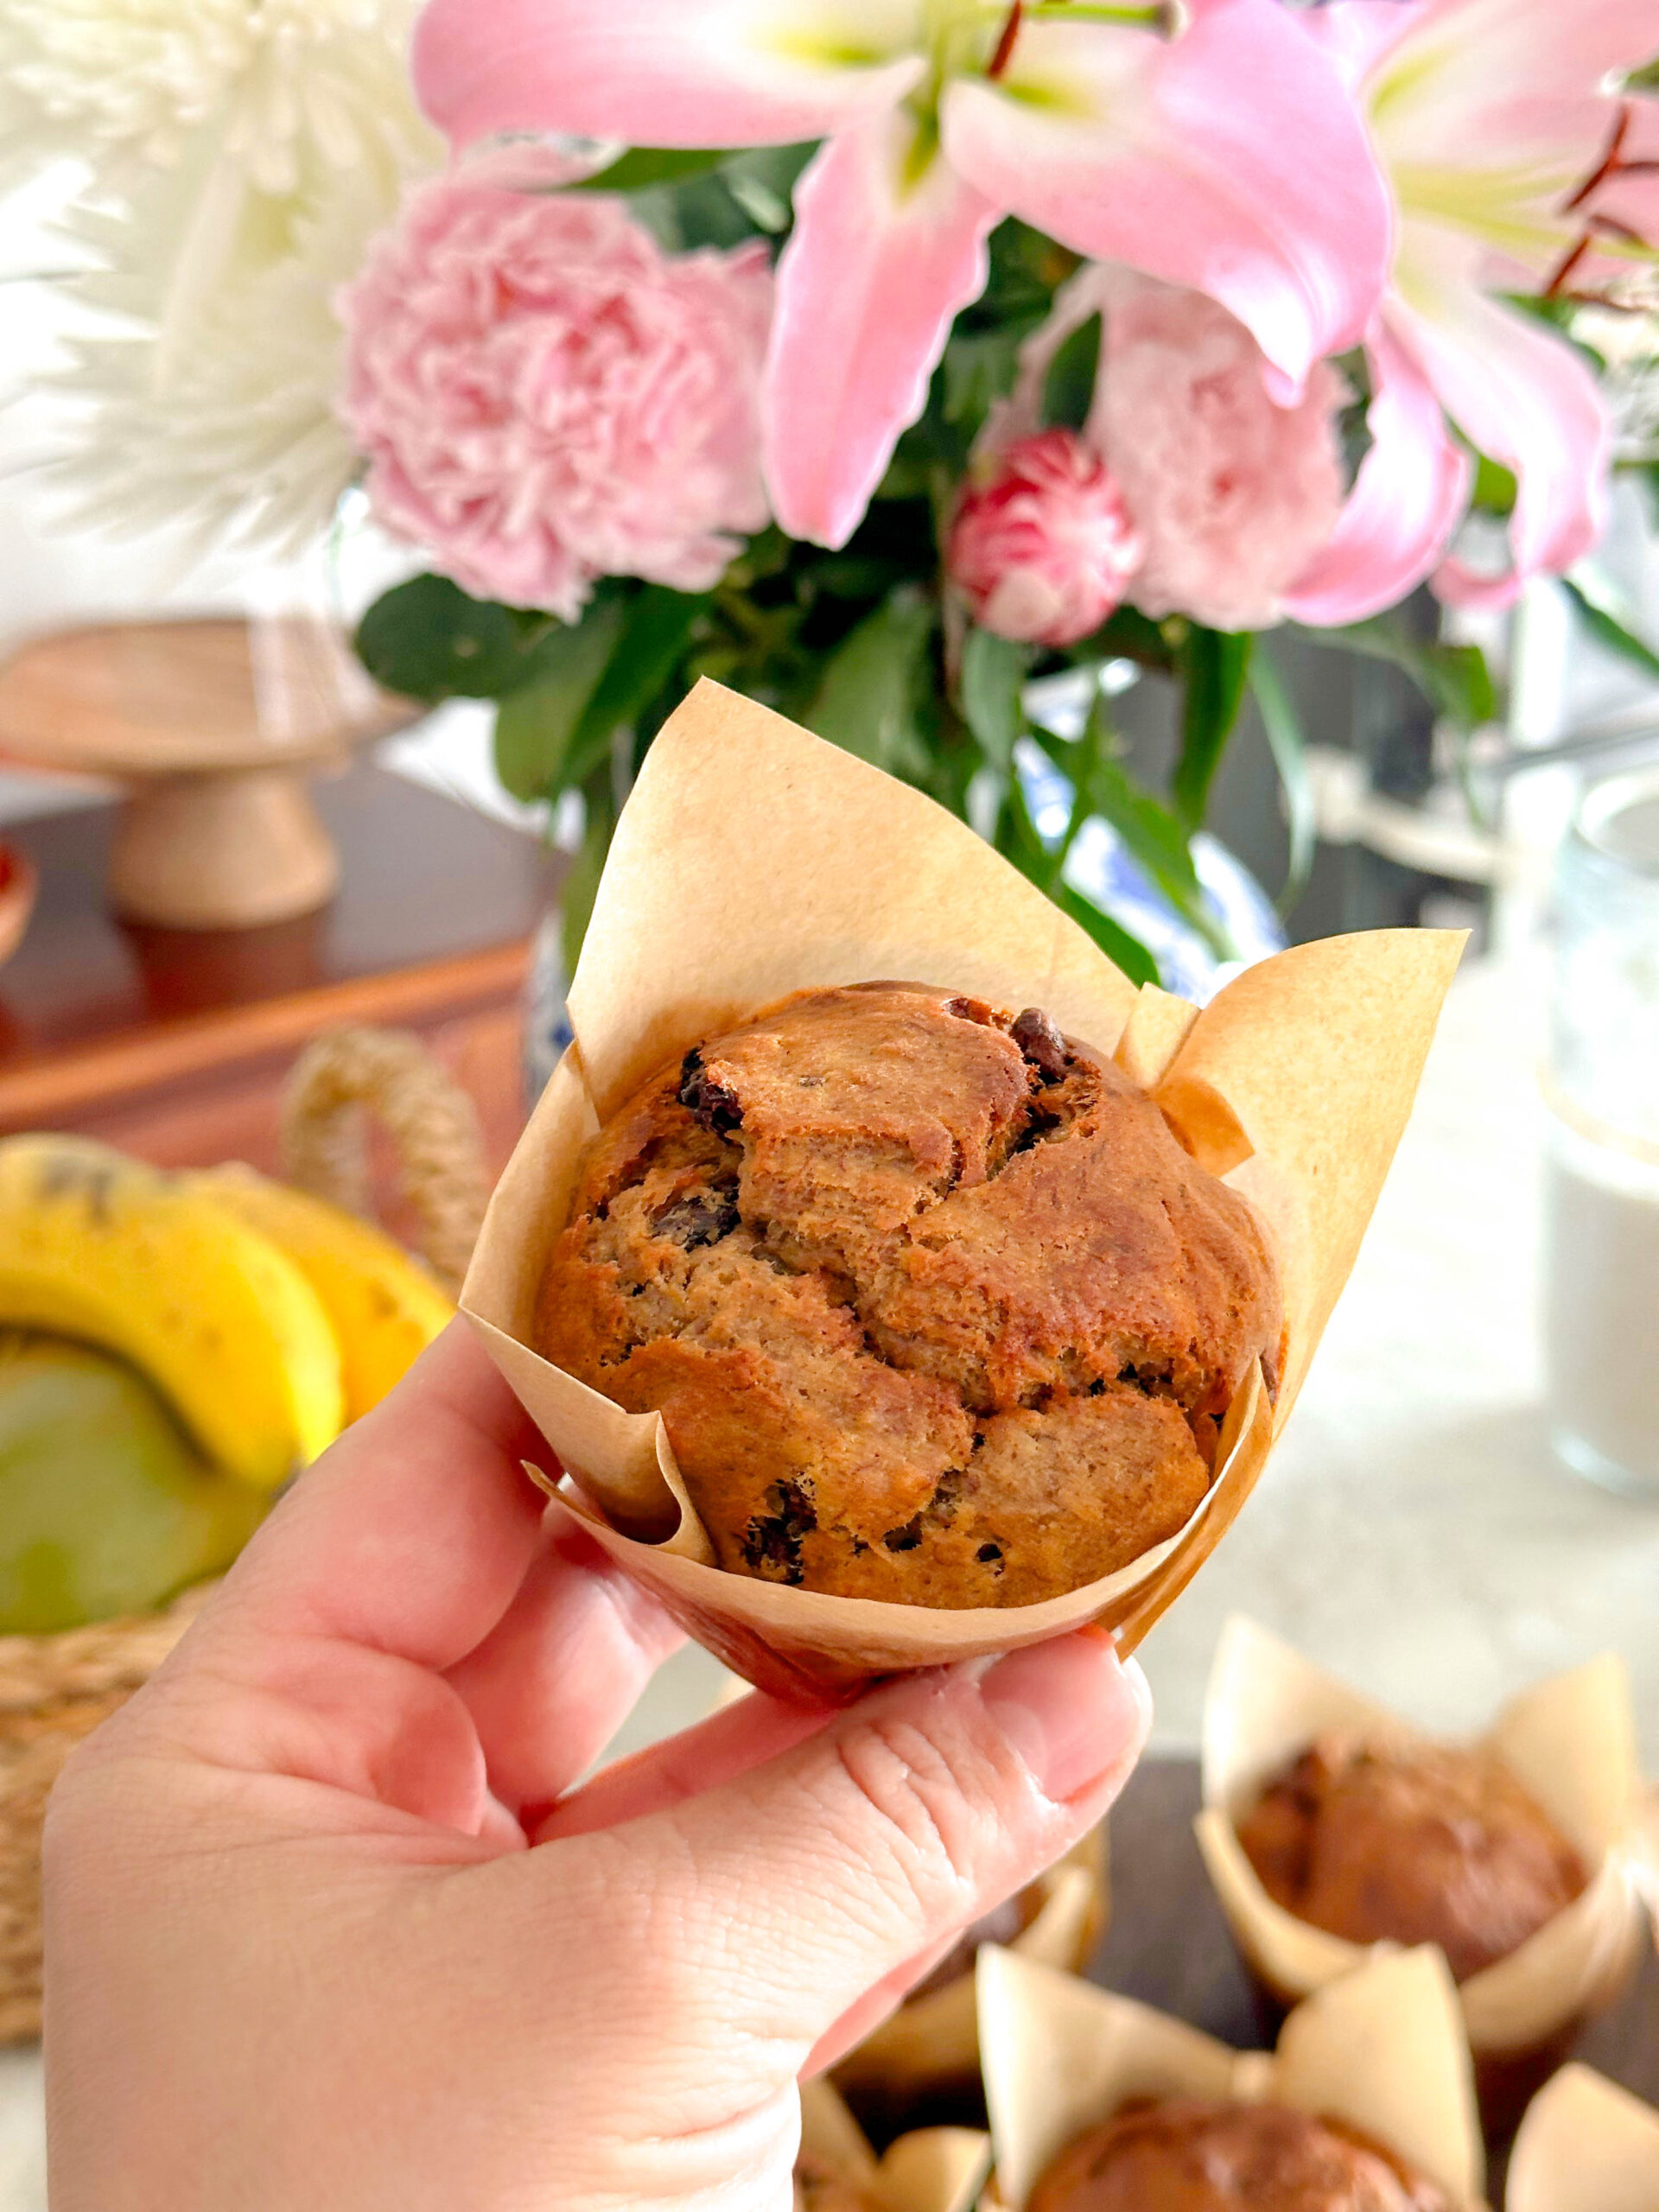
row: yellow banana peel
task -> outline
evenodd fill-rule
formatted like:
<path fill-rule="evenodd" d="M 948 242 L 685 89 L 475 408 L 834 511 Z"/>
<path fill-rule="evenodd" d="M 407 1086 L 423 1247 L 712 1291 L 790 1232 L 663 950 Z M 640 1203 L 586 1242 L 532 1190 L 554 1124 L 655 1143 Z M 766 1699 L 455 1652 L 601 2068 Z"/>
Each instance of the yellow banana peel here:
<path fill-rule="evenodd" d="M 233 1164 L 204 1172 L 192 1179 L 198 1188 L 281 1248 L 303 1273 L 331 1319 L 340 1343 L 346 1421 L 353 1421 L 381 1400 L 453 1316 L 454 1305 L 424 1268 L 382 1230 L 327 1201 L 262 1175 L 248 1166 Z"/>
<path fill-rule="evenodd" d="M 344 1408 L 340 1346 L 326 1309 L 304 1273 L 278 1245 L 187 1176 L 166 1174 L 89 1139 L 34 1133 L 0 1141 L 0 1320 L 54 1331 L 118 1352 L 153 1381 L 210 1459 L 253 1487 L 270 1490 L 327 1446 L 341 1427 Z"/>

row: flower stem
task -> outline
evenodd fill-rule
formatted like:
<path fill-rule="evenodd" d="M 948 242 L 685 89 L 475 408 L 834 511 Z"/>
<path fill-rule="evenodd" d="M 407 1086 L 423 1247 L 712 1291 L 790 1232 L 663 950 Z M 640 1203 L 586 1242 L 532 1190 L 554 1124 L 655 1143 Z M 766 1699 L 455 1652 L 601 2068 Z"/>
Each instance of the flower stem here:
<path fill-rule="evenodd" d="M 1143 28 L 1173 37 L 1185 27 L 1186 10 L 1180 0 L 1147 0 L 1145 5 L 1135 0 L 1122 0 L 1122 4 L 1109 4 L 1108 0 L 1029 0 L 1022 11 L 1027 19 L 1099 22 Z"/>

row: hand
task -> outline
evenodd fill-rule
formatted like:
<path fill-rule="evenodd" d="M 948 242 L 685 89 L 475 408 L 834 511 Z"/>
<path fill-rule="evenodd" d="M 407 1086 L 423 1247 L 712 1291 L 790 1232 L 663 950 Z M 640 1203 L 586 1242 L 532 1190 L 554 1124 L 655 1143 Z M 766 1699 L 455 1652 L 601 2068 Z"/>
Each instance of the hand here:
<path fill-rule="evenodd" d="M 398 1389 L 300 1480 L 157 1678 L 75 1755 L 51 1803 L 47 1846 L 47 2063 L 54 2212 L 786 2212 L 798 2121 L 796 2077 L 846 2049 L 983 1912 L 1052 1861 L 1105 1811 L 1141 1746 L 1149 1717 L 1144 1684 L 1096 1630 L 1000 1660 L 896 1680 L 835 1714 L 755 1697 L 579 1786 L 677 1633 L 559 1507 L 544 1511 L 518 1463 L 546 1449 L 463 1325 L 456 1325 Z"/>

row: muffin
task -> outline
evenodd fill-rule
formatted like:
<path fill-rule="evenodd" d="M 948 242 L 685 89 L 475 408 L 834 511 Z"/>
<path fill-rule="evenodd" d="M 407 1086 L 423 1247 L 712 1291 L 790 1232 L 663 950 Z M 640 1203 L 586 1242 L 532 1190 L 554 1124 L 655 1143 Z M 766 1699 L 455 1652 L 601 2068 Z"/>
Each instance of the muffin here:
<path fill-rule="evenodd" d="M 843 2176 L 810 2152 L 803 2152 L 796 2164 L 793 2178 L 793 2212 L 874 2212 L 869 2199 Z"/>
<path fill-rule="evenodd" d="M 803 993 L 657 1072 L 606 1126 L 586 1158 L 569 1222 L 551 1251 L 539 1294 L 536 1342 L 549 1358 L 632 1412 L 660 1411 L 692 1501 L 726 1570 L 843 1595 L 945 1607 L 1023 1605 L 1081 1586 L 1128 1564 L 1184 1526 L 1212 1479 L 1219 1425 L 1256 1358 L 1275 1388 L 1283 1331 L 1274 1261 L 1262 1228 L 1245 1201 L 1188 1157 L 1148 1096 L 1104 1057 L 1061 1033 L 1037 1008 L 1014 1014 L 921 984 L 879 983 Z"/>
<path fill-rule="evenodd" d="M 1285 2106 L 1217 2102 L 1182 2098 L 1131 2106 L 1071 2144 L 1039 2180 L 1029 2198 L 1028 2212 L 1240 2212 L 1241 2208 L 1261 2208 L 1261 2212 L 1451 2212 L 1445 2192 L 1346 2128 Z"/>
<path fill-rule="evenodd" d="M 1388 1745 L 1347 1734 L 1322 1736 L 1271 1783 L 1236 1827 L 1240 1844 L 1268 1896 L 1296 1917 L 1351 1942 L 1437 1943 L 1459 1983 L 1509 1955 L 1580 1894 L 1589 1877 L 1579 1854 L 1508 1770 L 1489 1753 L 1449 1746 Z"/>

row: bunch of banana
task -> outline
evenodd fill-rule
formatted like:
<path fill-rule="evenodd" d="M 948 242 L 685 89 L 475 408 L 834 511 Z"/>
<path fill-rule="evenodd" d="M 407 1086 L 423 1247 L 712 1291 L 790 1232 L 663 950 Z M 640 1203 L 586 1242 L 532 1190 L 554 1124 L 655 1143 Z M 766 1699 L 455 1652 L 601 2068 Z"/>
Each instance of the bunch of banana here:
<path fill-rule="evenodd" d="M 142 1607 L 233 1556 L 272 1491 L 388 1390 L 454 1310 L 436 1284 L 389 1238 L 335 1207 L 238 1166 L 168 1175 L 87 1139 L 34 1134 L 0 1141 L 0 1325 L 51 1335 L 10 1339 L 0 1365 L 0 1630 L 66 1626 L 113 1607 Z"/>

